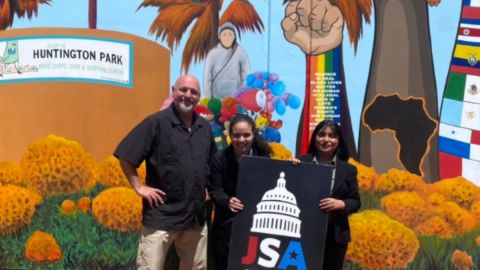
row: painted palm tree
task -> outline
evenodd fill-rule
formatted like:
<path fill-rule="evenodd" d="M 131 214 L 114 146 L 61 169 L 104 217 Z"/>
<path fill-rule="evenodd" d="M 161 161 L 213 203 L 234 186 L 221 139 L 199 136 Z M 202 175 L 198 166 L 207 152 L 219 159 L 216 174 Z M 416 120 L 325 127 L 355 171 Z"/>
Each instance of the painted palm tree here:
<path fill-rule="evenodd" d="M 243 0 L 233 0 L 219 19 L 219 13 L 222 8 L 223 0 L 203 0 L 199 1 L 181 0 L 144 0 L 139 8 L 152 6 L 158 8 L 158 15 L 151 26 L 149 32 L 162 40 L 167 42 L 167 46 L 173 51 L 177 47 L 187 28 L 191 24 L 195 21 L 191 30 L 182 55 L 182 60 L 181 67 L 184 72 L 188 72 L 190 65 L 204 59 L 209 51 L 218 44 L 218 26 L 227 21 L 234 24 L 240 33 L 247 31 L 254 31 L 262 32 L 263 28 L 263 24 L 253 5 L 249 1 Z"/>
<path fill-rule="evenodd" d="M 50 4 L 51 0 L 0 0 L 0 30 L 4 30 L 9 27 L 13 24 L 14 16 L 16 15 L 20 18 L 27 16 L 30 20 L 33 16 L 37 16 L 38 10 L 38 6 L 41 4 Z"/>
<path fill-rule="evenodd" d="M 362 28 L 363 20 L 370 24 L 371 9 L 372 5 L 371 0 L 283 0 L 286 5 L 285 17 L 281 22 L 286 40 L 298 46 L 306 54 L 306 80 L 305 99 L 297 135 L 297 144 L 296 151 L 298 155 L 303 154 L 307 151 L 309 139 L 314 126 L 323 119 L 331 119 L 340 124 L 351 156 L 356 157 L 356 150 L 350 116 L 345 84 L 345 79 L 342 61 L 342 45 L 344 24 L 346 24 L 350 41 L 356 51 L 358 42 L 362 34 Z M 331 88 L 321 88 L 326 85 Z"/>

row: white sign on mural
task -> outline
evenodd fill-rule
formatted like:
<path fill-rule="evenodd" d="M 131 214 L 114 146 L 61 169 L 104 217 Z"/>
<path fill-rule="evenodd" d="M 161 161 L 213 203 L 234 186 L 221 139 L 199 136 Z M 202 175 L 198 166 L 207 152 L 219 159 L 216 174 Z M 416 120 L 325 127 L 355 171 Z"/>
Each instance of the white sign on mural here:
<path fill-rule="evenodd" d="M 73 37 L 41 36 L 29 36 L 4 39 L 0 39 L 0 83 L 9 82 L 36 81 L 79 81 L 112 84 L 127 87 L 132 87 L 133 72 L 132 68 L 133 56 L 133 43 L 126 41 L 77 36 Z"/>

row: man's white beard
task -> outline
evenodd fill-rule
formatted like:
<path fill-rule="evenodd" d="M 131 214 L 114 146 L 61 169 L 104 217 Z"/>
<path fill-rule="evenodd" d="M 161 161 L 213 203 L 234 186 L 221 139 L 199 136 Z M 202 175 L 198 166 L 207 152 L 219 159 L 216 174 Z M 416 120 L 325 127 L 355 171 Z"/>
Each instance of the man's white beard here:
<path fill-rule="evenodd" d="M 192 105 L 194 104 L 186 105 L 185 102 L 179 102 L 178 105 L 178 109 L 183 112 L 186 113 L 190 112 L 192 111 L 194 106 Z"/>

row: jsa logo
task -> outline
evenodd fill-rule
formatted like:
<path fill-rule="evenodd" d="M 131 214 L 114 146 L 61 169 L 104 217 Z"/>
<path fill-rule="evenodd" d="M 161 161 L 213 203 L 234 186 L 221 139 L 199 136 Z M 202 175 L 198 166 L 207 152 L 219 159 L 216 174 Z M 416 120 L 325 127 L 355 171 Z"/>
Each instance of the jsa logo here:
<path fill-rule="evenodd" d="M 247 266 L 254 264 L 256 261 L 258 265 L 267 268 L 277 268 L 281 270 L 285 270 L 290 266 L 296 267 L 297 270 L 307 270 L 301 242 L 295 241 L 289 241 L 288 245 L 283 254 L 280 254 L 282 243 L 280 240 L 273 238 L 265 238 L 259 243 L 259 236 L 250 236 L 249 238 L 247 251 L 246 255 L 242 257 L 242 265 Z M 258 249 L 260 249 L 260 254 L 258 253 Z"/>

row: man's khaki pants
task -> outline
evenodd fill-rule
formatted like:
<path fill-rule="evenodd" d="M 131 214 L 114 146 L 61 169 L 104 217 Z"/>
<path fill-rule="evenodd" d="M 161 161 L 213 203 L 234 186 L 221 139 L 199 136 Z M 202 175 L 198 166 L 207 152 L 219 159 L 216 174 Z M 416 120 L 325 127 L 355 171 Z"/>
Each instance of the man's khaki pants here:
<path fill-rule="evenodd" d="M 179 270 L 207 270 L 207 229 L 206 225 L 202 228 L 180 231 L 167 231 L 157 230 L 143 226 L 137 254 L 137 258 L 136 262 L 138 270 L 163 270 L 165 266 L 165 259 L 169 248 L 173 242 L 180 261 Z"/>

